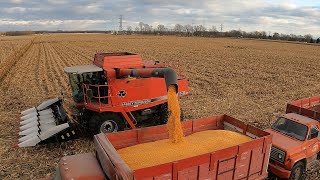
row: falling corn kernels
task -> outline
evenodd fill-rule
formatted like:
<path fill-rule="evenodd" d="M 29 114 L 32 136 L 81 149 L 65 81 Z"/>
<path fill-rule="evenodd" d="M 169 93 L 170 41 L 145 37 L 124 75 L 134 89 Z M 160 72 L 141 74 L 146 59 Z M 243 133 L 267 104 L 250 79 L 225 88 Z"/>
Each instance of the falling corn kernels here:
<path fill-rule="evenodd" d="M 182 141 L 183 141 L 183 131 L 181 126 L 180 111 L 180 107 L 178 97 L 176 93 L 176 88 L 174 85 L 170 85 L 168 88 L 168 104 L 169 116 L 167 124 L 167 126 L 169 133 L 169 137 L 173 143 L 178 143 Z"/>

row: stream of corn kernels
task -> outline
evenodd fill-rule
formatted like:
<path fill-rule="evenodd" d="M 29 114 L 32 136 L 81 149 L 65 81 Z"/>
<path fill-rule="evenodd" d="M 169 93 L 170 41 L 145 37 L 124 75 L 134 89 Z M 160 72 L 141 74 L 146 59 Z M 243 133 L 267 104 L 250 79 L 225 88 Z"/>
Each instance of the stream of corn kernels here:
<path fill-rule="evenodd" d="M 224 130 L 211 130 L 198 132 L 185 137 L 184 137 L 180 119 L 180 109 L 178 97 L 176 91 L 175 86 L 171 85 L 168 89 L 168 106 L 169 116 L 167 124 L 169 139 L 165 139 L 153 142 L 139 144 L 121 149 L 117 150 L 119 154 L 129 167 L 134 170 L 154 166 L 179 160 L 211 152 L 229 147 L 250 141 L 251 138 L 235 132 Z"/>

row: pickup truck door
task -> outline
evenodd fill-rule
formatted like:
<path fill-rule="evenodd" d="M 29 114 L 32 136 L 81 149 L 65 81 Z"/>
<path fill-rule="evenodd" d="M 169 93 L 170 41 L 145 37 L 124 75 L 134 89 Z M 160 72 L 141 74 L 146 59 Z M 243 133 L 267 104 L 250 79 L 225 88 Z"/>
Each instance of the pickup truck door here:
<path fill-rule="evenodd" d="M 307 157 L 311 157 L 313 155 L 318 153 L 319 151 L 319 143 L 318 136 L 314 137 L 311 137 L 312 134 L 315 133 L 319 132 L 319 130 L 317 126 L 312 126 L 310 129 L 308 136 L 308 140 L 306 141 L 308 141 L 306 149 L 306 153 Z"/>

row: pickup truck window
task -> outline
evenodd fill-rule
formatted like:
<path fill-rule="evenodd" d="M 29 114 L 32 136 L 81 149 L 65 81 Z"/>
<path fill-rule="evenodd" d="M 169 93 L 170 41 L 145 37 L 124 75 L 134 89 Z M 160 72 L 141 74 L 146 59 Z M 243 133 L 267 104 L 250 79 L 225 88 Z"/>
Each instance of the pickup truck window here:
<path fill-rule="evenodd" d="M 318 137 L 318 134 L 319 130 L 317 126 L 312 126 L 314 127 L 311 127 L 308 137 L 309 140 L 314 138 Z"/>
<path fill-rule="evenodd" d="M 308 127 L 304 125 L 286 118 L 282 117 L 281 117 L 272 125 L 272 129 L 286 135 L 301 141 L 304 141 L 306 138 L 308 131 Z"/>

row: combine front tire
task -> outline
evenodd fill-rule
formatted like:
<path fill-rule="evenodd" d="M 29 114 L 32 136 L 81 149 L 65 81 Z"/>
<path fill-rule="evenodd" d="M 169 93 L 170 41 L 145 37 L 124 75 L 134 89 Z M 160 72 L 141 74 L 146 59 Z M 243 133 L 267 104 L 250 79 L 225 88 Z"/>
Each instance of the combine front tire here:
<path fill-rule="evenodd" d="M 91 131 L 95 134 L 104 133 L 110 133 L 124 130 L 124 124 L 121 118 L 117 114 L 109 113 L 105 113 L 103 114 L 99 114 L 93 115 L 89 122 L 89 127 Z"/>

